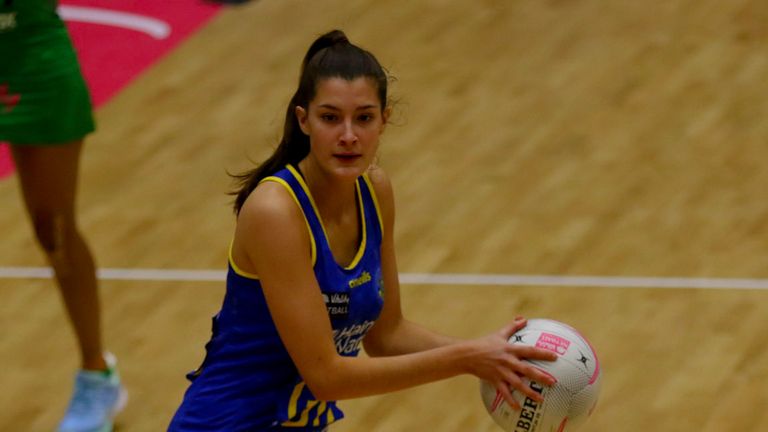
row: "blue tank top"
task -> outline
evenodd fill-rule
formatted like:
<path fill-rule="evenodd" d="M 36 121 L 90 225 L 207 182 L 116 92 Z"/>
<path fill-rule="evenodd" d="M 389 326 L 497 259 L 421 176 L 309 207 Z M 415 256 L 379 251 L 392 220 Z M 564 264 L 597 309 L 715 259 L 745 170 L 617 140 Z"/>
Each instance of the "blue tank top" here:
<path fill-rule="evenodd" d="M 304 382 L 281 340 L 271 316 L 258 278 L 238 268 L 230 255 L 225 296 L 221 310 L 213 319 L 213 336 L 206 346 L 206 356 L 200 368 L 187 376 L 192 382 L 170 426 L 169 431 L 257 431 L 287 428 L 294 430 L 321 430 L 327 425 L 342 418 L 343 414 L 334 401 L 317 400 Z M 333 330 L 334 340 L 338 354 L 355 357 L 360 351 L 362 339 L 378 317 L 383 304 L 383 287 L 380 252 L 382 233 L 381 217 L 373 188 L 367 175 L 358 178 L 356 186 L 358 199 L 361 239 L 356 256 L 347 267 L 339 265 L 333 257 L 322 222 L 309 190 L 297 170 L 290 165 L 265 180 L 282 184 L 302 209 L 310 235 L 313 269 L 327 307 Z"/>

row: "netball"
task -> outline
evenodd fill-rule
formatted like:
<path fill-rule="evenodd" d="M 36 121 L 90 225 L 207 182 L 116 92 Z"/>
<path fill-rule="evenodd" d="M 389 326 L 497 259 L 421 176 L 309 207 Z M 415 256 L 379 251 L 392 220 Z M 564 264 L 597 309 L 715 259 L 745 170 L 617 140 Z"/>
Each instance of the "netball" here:
<path fill-rule="evenodd" d="M 508 343 L 528 345 L 551 351 L 557 354 L 558 358 L 553 362 L 527 360 L 556 379 L 557 383 L 550 387 L 526 380 L 529 386 L 544 397 L 544 401 L 540 403 L 527 398 L 519 392 L 512 393 L 521 406 L 521 410 L 515 410 L 507 404 L 494 387 L 485 381 L 481 381 L 481 395 L 485 406 L 492 418 L 506 432 L 575 432 L 584 424 L 596 405 L 600 389 L 601 375 L 601 367 L 596 353 L 589 341 L 573 328 L 563 323 L 548 319 L 529 319 L 527 326 L 511 336 Z"/>

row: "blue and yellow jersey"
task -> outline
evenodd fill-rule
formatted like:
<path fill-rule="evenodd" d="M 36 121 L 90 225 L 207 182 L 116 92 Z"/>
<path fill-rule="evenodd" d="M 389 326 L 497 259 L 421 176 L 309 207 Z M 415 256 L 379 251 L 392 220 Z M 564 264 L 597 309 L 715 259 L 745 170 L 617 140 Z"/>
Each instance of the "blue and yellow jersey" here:
<path fill-rule="evenodd" d="M 257 431 L 277 429 L 316 431 L 342 418 L 343 414 L 334 401 L 317 400 L 303 381 L 280 338 L 271 317 L 258 277 L 239 269 L 230 256 L 225 297 L 221 311 L 214 317 L 212 338 L 206 346 L 206 358 L 198 370 L 187 376 L 192 382 L 170 426 L 170 431 Z M 292 196 L 303 212 L 310 235 L 313 268 L 330 317 L 337 352 L 345 356 L 357 356 L 363 338 L 379 316 L 383 303 L 383 288 L 380 251 L 382 236 L 382 222 L 374 191 L 367 175 L 360 177 L 356 186 L 360 212 L 361 240 L 356 256 L 347 267 L 339 265 L 333 257 L 322 222 L 309 190 L 297 170 L 290 165 L 264 181 L 281 183 Z"/>

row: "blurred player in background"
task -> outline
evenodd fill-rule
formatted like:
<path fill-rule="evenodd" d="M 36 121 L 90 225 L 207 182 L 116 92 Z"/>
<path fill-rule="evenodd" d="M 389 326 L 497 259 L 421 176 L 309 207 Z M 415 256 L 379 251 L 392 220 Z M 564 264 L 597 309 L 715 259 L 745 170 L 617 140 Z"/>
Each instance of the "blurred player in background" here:
<path fill-rule="evenodd" d="M 75 206 L 79 161 L 84 137 L 94 130 L 91 102 L 67 30 L 56 12 L 57 2 L 53 0 L 0 0 L 0 141 L 9 141 L 19 177 L 22 196 L 39 244 L 51 265 L 79 346 L 82 365 L 76 376 L 72 398 L 59 428 L 60 432 L 99 432 L 112 430 L 112 418 L 124 404 L 127 397 L 117 374 L 115 357 L 104 351 L 101 338 L 100 310 L 94 261 L 88 247 L 77 228 Z"/>

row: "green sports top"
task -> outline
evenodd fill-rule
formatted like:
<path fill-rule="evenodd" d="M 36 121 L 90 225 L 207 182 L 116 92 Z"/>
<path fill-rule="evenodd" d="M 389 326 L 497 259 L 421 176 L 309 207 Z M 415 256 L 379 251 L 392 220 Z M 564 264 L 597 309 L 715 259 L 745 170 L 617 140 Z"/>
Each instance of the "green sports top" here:
<path fill-rule="evenodd" d="M 31 35 L 42 29 L 47 30 L 61 27 L 61 21 L 56 12 L 57 4 L 57 0 L 0 0 L 0 40 L 4 41 L 9 37 L 22 37 Z"/>
<path fill-rule="evenodd" d="M 44 78 L 68 71 L 77 66 L 75 57 L 65 25 L 56 12 L 58 0 L 0 0 L 0 76 L 19 76 L 33 78 Z"/>

